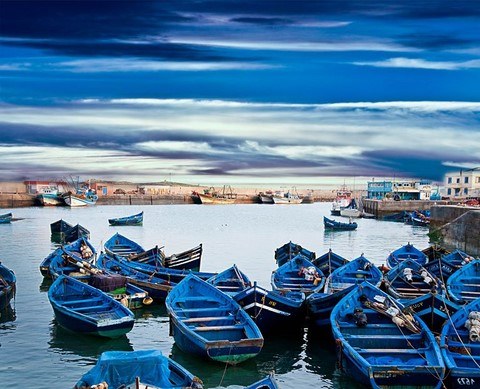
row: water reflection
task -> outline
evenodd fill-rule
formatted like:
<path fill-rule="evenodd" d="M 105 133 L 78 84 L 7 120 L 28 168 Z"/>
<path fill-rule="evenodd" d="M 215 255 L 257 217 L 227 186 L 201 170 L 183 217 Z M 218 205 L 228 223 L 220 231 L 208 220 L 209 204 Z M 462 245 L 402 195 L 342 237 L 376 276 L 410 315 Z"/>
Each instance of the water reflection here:
<path fill-rule="evenodd" d="M 43 278 L 42 282 L 39 287 L 39 291 L 42 292 L 48 292 L 49 289 L 53 282 L 53 280 L 49 278 Z"/>
<path fill-rule="evenodd" d="M 329 383 L 331 387 L 342 389 L 362 388 L 363 387 L 336 368 L 336 364 L 337 358 L 335 342 L 331 334 L 331 330 L 319 329 L 315 327 L 309 327 L 305 344 L 306 346 L 304 359 L 306 371 L 314 374 L 320 377 L 322 381 Z"/>
<path fill-rule="evenodd" d="M 68 331 L 57 324 L 55 320 L 52 320 L 50 327 L 50 332 L 51 338 L 48 343 L 49 351 L 63 355 L 74 355 L 82 358 L 85 358 L 94 364 L 103 351 L 133 351 L 133 348 L 128 338 L 125 336 L 115 339 L 109 339 L 79 334 Z"/>
<path fill-rule="evenodd" d="M 5 308 L 0 311 L 0 324 L 12 322 L 16 320 L 16 314 L 15 309 L 10 305 L 12 304 L 8 304 Z M 2 325 L 0 328 L 1 330 L 6 329 L 10 329 L 15 328 L 15 325 L 9 326 L 11 325 Z"/>
<path fill-rule="evenodd" d="M 284 374 L 301 369 L 303 365 L 302 361 L 304 354 L 304 333 L 297 334 L 293 336 L 281 337 L 274 339 L 267 339 L 260 354 L 254 358 L 248 360 L 236 366 L 226 366 L 222 364 L 209 361 L 183 352 L 175 344 L 172 348 L 171 353 L 171 358 L 202 379 L 206 387 L 225 387 L 233 385 L 247 386 L 263 378 L 272 371 L 277 375 Z"/>

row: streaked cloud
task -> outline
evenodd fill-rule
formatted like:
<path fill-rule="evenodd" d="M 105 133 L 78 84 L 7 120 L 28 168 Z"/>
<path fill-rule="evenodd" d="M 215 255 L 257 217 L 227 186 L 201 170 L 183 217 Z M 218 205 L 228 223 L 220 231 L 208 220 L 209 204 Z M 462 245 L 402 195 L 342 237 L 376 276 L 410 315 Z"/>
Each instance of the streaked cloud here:
<path fill-rule="evenodd" d="M 282 51 L 303 52 L 339 52 L 362 51 L 401 52 L 411 52 L 420 51 L 420 49 L 403 46 L 394 42 L 362 39 L 345 41 L 340 40 L 330 41 L 258 41 L 222 40 L 211 39 L 210 37 L 181 37 L 168 39 L 170 43 L 195 46 L 203 46 L 225 48 L 248 50 Z"/>
<path fill-rule="evenodd" d="M 156 180 L 155 174 L 164 174 L 167 170 L 189 181 L 199 174 L 204 182 L 221 179 L 222 175 L 250 178 L 271 176 L 277 179 L 283 174 L 301 177 L 307 182 L 322 176 L 354 175 L 369 176 L 375 175 L 420 176 L 439 179 L 447 167 L 446 162 L 456 161 L 460 164 L 480 164 L 480 141 L 474 137 L 480 121 L 480 102 L 405 102 L 313 104 L 248 103 L 218 100 L 174 99 L 122 99 L 100 100 L 92 99 L 41 107 L 6 105 L 0 106 L 1 126 L 4 132 L 0 154 L 10 147 L 18 149 L 36 147 L 53 150 L 49 158 L 42 158 L 42 170 L 47 163 L 54 172 L 64 165 L 67 171 L 73 168 L 65 163 L 63 155 L 80 155 L 83 162 L 74 167 L 88 172 L 95 171 L 99 162 L 90 156 L 97 155 L 107 172 L 100 175 L 104 178 L 141 176 Z M 24 159 L 35 166 L 40 156 L 20 152 Z M 429 173 L 425 166 L 435 170 Z M 425 146 L 430 151 L 425 156 Z M 11 153 L 8 161 L 15 157 Z"/>
<path fill-rule="evenodd" d="M 449 61 L 430 61 L 418 58 L 406 58 L 401 57 L 397 58 L 391 58 L 383 61 L 363 62 L 353 62 L 353 64 L 361 66 L 367 66 L 391 68 L 410 68 L 436 70 L 450 70 L 471 69 L 480 68 L 480 59 L 459 62 Z"/>
<path fill-rule="evenodd" d="M 229 62 L 208 62 L 168 61 L 149 61 L 138 58 L 111 58 L 107 59 L 97 59 L 75 60 L 53 64 L 53 66 L 69 71 L 82 73 L 109 72 L 167 71 L 206 71 L 239 70 L 254 70 L 271 69 L 279 66 L 255 63 Z"/>

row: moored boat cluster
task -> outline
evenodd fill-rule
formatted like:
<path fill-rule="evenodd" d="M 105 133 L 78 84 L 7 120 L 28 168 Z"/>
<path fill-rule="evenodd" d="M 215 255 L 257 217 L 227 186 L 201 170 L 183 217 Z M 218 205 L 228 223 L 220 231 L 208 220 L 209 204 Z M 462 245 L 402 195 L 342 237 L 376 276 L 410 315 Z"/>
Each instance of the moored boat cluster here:
<path fill-rule="evenodd" d="M 148 250 L 122 234 L 116 233 L 105 242 L 101 253 L 97 253 L 86 235 L 79 235 L 76 240 L 66 242 L 47 256 L 40 266 L 43 275 L 54 279 L 48 294 L 58 324 L 71 331 L 109 338 L 124 336 L 136 324 L 132 310 L 151 304 L 165 304 L 170 317 L 170 334 L 181 351 L 215 362 L 235 365 L 256 356 L 274 332 L 302 330 L 307 326 L 313 331 L 336 340 L 338 369 L 371 387 L 386 387 L 391 386 L 437 388 L 442 387 L 461 387 L 467 382 L 474 387 L 480 380 L 480 261 L 459 250 L 448 252 L 433 246 L 421 251 L 409 244 L 392 251 L 381 268 L 362 255 L 350 261 L 330 250 L 321 256 L 291 241 L 274 251 L 278 268 L 272 273 L 270 290 L 255 283 L 235 265 L 219 273 L 201 272 L 202 245 L 170 256 L 157 246 Z M 201 380 L 154 349 L 133 352 L 103 353 L 95 368 L 82 377 L 75 388 L 139 387 L 202 387 Z M 265 382 L 253 384 L 252 388 L 277 387 L 273 377 L 266 377 Z M 51 224 L 52 233 L 57 233 L 67 223 L 60 221 Z M 110 373 L 122 364 L 122 378 Z M 176 378 L 166 386 L 165 374 Z M 162 365 L 158 371 L 148 367 Z"/>

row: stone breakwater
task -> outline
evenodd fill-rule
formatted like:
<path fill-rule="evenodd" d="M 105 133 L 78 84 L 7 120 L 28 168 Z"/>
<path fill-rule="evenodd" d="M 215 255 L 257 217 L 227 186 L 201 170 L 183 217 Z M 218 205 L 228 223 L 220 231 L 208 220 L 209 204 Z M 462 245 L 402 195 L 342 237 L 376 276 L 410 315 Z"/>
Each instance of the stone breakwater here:
<path fill-rule="evenodd" d="M 471 207 L 448 205 L 450 206 L 436 206 L 432 207 L 431 214 L 430 235 L 432 239 L 438 242 L 444 247 L 451 250 L 458 248 L 474 256 L 480 256 L 480 209 L 477 207 Z"/>

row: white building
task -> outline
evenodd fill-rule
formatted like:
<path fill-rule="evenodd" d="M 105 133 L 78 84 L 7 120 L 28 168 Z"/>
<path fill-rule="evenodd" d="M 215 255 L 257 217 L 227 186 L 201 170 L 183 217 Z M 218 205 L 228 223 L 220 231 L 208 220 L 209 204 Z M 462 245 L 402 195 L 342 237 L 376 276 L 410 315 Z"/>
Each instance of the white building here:
<path fill-rule="evenodd" d="M 475 168 L 467 170 L 461 170 L 458 172 L 447 173 L 445 177 L 445 185 L 446 195 L 452 198 L 480 197 L 480 167 Z"/>

